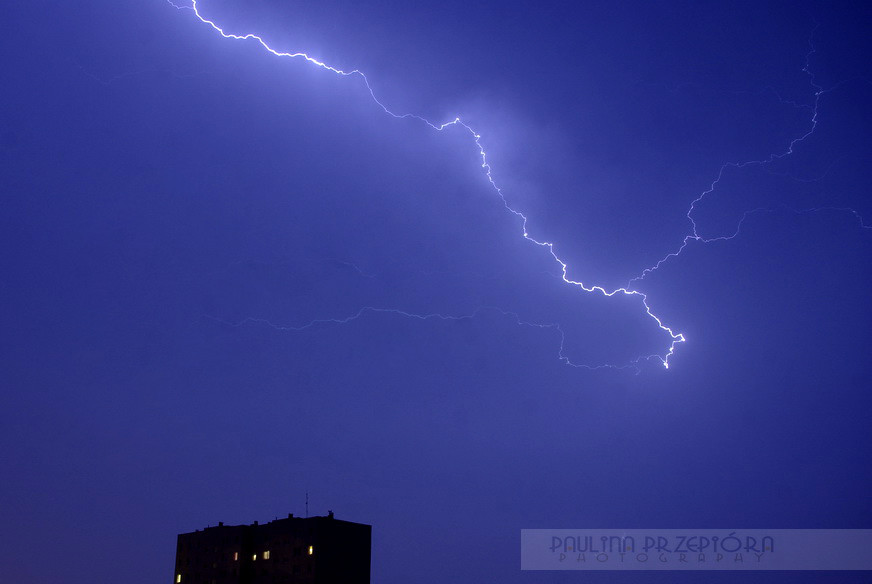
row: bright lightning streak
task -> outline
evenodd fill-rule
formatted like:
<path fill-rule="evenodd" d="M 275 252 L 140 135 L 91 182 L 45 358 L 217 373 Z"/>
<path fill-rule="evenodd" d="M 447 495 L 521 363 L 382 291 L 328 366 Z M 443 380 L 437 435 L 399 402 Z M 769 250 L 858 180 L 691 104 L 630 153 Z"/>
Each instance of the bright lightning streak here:
<path fill-rule="evenodd" d="M 231 34 L 202 14 L 196 0 L 192 0 L 191 6 L 178 6 L 167 0 L 174 8 L 191 10 L 201 22 L 208 25 L 224 38 L 238 40 L 250 40 L 256 42 L 265 50 L 278 57 L 297 58 L 305 60 L 315 66 L 342 76 L 356 76 L 362 80 L 372 99 L 386 114 L 397 119 L 414 119 L 439 132 L 453 125 L 467 132 L 477 147 L 483 170 L 490 184 L 507 210 L 519 220 L 522 236 L 528 241 L 547 250 L 551 257 L 561 268 L 561 280 L 588 293 L 597 293 L 609 298 L 619 294 L 638 298 L 645 312 L 670 339 L 669 347 L 663 354 L 640 357 L 631 363 L 652 359 L 659 360 L 666 369 L 677 345 L 686 341 L 684 334 L 677 333 L 652 312 L 646 294 L 635 289 L 633 283 L 642 280 L 669 260 L 678 256 L 693 242 L 705 244 L 733 239 L 738 236 L 744 222 L 750 215 L 771 209 L 757 208 L 744 213 L 732 234 L 709 237 L 700 235 L 694 213 L 698 205 L 715 191 L 728 169 L 740 169 L 752 166 L 764 166 L 793 154 L 795 147 L 814 133 L 818 125 L 819 106 L 823 95 L 837 87 L 825 89 L 817 83 L 809 65 L 815 50 L 812 40 L 803 71 L 809 76 L 811 85 L 815 91 L 812 105 L 806 107 L 812 112 L 810 127 L 806 132 L 791 140 L 786 149 L 765 159 L 728 163 L 721 166 L 715 179 L 708 188 L 692 201 L 686 215 L 691 227 L 677 250 L 666 255 L 654 265 L 644 270 L 624 287 L 610 290 L 598 285 L 592 285 L 569 278 L 567 263 L 556 254 L 553 243 L 532 237 L 528 232 L 528 217 L 509 205 L 501 189 L 495 181 L 479 133 L 458 117 L 443 123 L 436 123 L 416 114 L 397 114 L 384 105 L 376 96 L 366 75 L 358 69 L 347 71 L 334 67 L 303 52 L 284 52 L 273 49 L 262 37 L 255 34 Z M 283 327 L 255 319 L 248 319 L 242 322 L 262 322 L 280 330 L 303 330 L 321 323 L 346 323 L 359 318 L 369 312 L 398 314 L 406 317 L 422 319 L 462 320 L 472 318 L 477 312 L 467 316 L 420 315 L 393 309 L 367 307 L 347 318 L 316 320 L 300 327 Z M 536 324 L 523 321 L 515 314 L 493 309 L 505 315 L 514 317 L 519 325 L 557 329 L 561 335 L 560 359 L 567 364 L 575 366 L 563 353 L 563 332 L 557 324 Z M 852 213 L 864 229 L 872 229 L 854 209 L 823 207 L 814 209 L 793 210 L 798 213 L 832 210 Z"/>
<path fill-rule="evenodd" d="M 535 245 L 545 248 L 561 268 L 561 280 L 590 293 L 599 293 L 607 297 L 619 294 L 638 297 L 649 317 L 655 321 L 659 328 L 670 336 L 671 342 L 667 351 L 662 355 L 643 356 L 631 362 L 635 364 L 642 360 L 657 359 L 667 368 L 677 344 L 687 341 L 683 334 L 676 333 L 651 311 L 646 294 L 632 288 L 632 284 L 643 279 L 671 259 L 679 256 L 690 243 L 697 242 L 705 244 L 730 240 L 738 236 L 745 220 L 752 214 L 771 210 L 763 208 L 752 209 L 743 214 L 732 234 L 709 237 L 701 236 L 693 214 L 698 204 L 715 191 L 728 168 L 740 169 L 752 166 L 763 166 L 793 154 L 795 147 L 813 134 L 818 124 L 819 105 L 822 95 L 834 89 L 839 85 L 826 89 L 817 84 L 809 67 L 809 61 L 815 51 L 813 44 L 807 56 L 803 71 L 810 77 L 812 86 L 815 90 L 813 105 L 807 107 L 812 111 L 811 124 L 807 132 L 792 140 L 784 151 L 763 159 L 722 165 L 710 187 L 692 201 L 686 215 L 691 225 L 691 232 L 685 237 L 677 250 L 666 255 L 654 265 L 642 271 L 640 275 L 630 280 L 626 286 L 609 291 L 599 285 L 586 285 L 581 281 L 571 280 L 567 275 L 568 265 L 555 253 L 553 243 L 532 238 L 527 228 L 528 217 L 509 205 L 500 187 L 496 184 L 481 141 L 481 135 L 458 117 L 450 121 L 438 124 L 416 114 L 397 114 L 385 106 L 376 96 L 365 74 L 359 70 L 344 71 L 312 57 L 302 51 L 294 53 L 278 51 L 269 46 L 263 38 L 255 34 L 240 35 L 227 32 L 213 21 L 204 17 L 199 10 L 197 0 L 192 0 L 192 6 L 178 6 L 167 0 L 175 8 L 192 10 L 198 19 L 211 27 L 223 37 L 236 40 L 254 40 L 267 51 L 278 57 L 301 58 L 318 67 L 343 76 L 360 76 L 372 99 L 385 113 L 397 119 L 411 118 L 426 124 L 434 130 L 441 131 L 450 126 L 459 126 L 469 133 L 479 150 L 481 165 L 489 182 L 500 198 L 507 210 L 521 221 L 522 236 Z M 420 315 L 393 309 L 366 307 L 348 318 L 317 320 L 301 327 L 282 327 L 266 322 L 270 326 L 284 330 L 304 330 L 319 323 L 346 323 L 361 317 L 366 312 L 387 312 L 424 320 L 434 318 L 445 320 L 461 320 L 473 317 L 477 313 L 458 317 L 434 314 Z M 567 364 L 575 366 L 563 353 L 563 333 L 557 324 L 540 325 L 523 321 L 515 314 L 495 309 L 504 315 L 514 316 L 518 324 L 543 328 L 556 328 L 561 334 L 560 359 Z M 858 212 L 850 208 L 821 207 L 812 209 L 792 210 L 797 213 L 817 212 L 825 210 L 835 210 L 853 214 L 864 229 L 871 229 Z M 243 322 L 261 322 L 255 318 Z"/>
<path fill-rule="evenodd" d="M 669 365 L 669 358 L 674 354 L 676 345 L 686 340 L 683 334 L 675 332 L 653 313 L 648 303 L 646 294 L 626 287 L 608 290 L 598 285 L 586 285 L 581 281 L 570 279 L 567 272 L 569 266 L 556 253 L 552 242 L 537 239 L 531 236 L 527 227 L 528 217 L 509 205 L 501 189 L 494 180 L 485 149 L 481 143 L 481 135 L 458 116 L 448 122 L 436 123 L 416 114 L 397 114 L 384 105 L 376 96 L 366 75 L 358 69 L 347 71 L 334 67 L 303 52 L 286 52 L 273 49 L 261 36 L 251 33 L 241 35 L 227 32 L 215 22 L 202 14 L 197 0 L 193 0 L 190 8 L 200 21 L 208 25 L 224 38 L 236 40 L 251 40 L 257 42 L 265 50 L 278 57 L 303 59 L 315 66 L 342 76 L 357 76 L 362 80 L 372 99 L 386 114 L 397 119 L 414 119 L 422 122 L 434 130 L 441 131 L 451 126 L 458 126 L 470 135 L 478 149 L 482 167 L 489 182 L 509 212 L 520 220 L 522 235 L 525 239 L 538 246 L 546 249 L 551 256 L 561 267 L 561 277 L 564 282 L 589 293 L 598 293 L 606 297 L 611 297 L 618 294 L 635 297 L 639 299 L 647 316 L 654 320 L 658 327 L 670 337 L 669 347 L 663 354 L 641 357 L 633 362 L 645 359 L 658 359 L 666 369 Z M 561 342 L 561 359 L 568 364 L 573 364 L 563 356 Z M 170 4 L 179 9 L 188 7 L 178 6 L 167 0 Z"/>

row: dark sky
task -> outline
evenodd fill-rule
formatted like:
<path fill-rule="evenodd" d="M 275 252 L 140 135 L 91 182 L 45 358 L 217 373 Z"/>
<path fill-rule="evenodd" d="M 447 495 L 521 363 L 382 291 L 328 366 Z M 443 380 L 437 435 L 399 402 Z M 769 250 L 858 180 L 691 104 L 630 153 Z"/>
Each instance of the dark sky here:
<path fill-rule="evenodd" d="M 728 241 L 694 242 L 635 285 L 666 325 L 687 336 L 665 370 L 656 358 L 622 370 L 568 367 L 560 352 L 574 364 L 625 366 L 642 355 L 664 355 L 670 343 L 636 297 L 604 298 L 563 283 L 553 258 L 529 241 L 488 183 L 471 136 L 455 126 L 438 133 L 415 119 L 394 120 L 377 107 L 359 77 L 342 77 L 300 60 L 275 58 L 255 43 L 223 39 L 191 12 L 161 1 L 72 3 L 32 0 L 4 8 L 2 107 L 0 122 L 0 439 L 0 581 L 161 583 L 171 578 L 176 534 L 219 522 L 243 523 L 303 512 L 307 490 L 311 512 L 373 524 L 373 582 L 861 582 L 865 574 L 621 574 L 521 573 L 521 528 L 870 528 L 872 211 L 871 12 L 860 3 L 760 2 L 317 2 L 200 0 L 199 10 L 233 33 L 258 32 L 277 49 L 305 52 L 336 67 L 364 70 L 378 98 L 393 111 L 445 122 L 458 115 L 476 130 L 508 203 L 528 216 L 530 236 L 553 242 L 573 279 L 617 289 L 681 246 L 692 227 L 686 215 L 694 198 L 697 233 L 707 239 L 739 234 Z"/>

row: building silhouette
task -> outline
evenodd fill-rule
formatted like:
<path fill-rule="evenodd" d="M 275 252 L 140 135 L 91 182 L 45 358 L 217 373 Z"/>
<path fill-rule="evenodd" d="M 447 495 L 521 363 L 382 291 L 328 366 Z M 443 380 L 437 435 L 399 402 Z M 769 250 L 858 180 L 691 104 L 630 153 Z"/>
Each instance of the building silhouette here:
<path fill-rule="evenodd" d="M 302 518 L 290 516 L 259 525 L 257 521 L 250 525 L 225 526 L 221 521 L 217 526 L 178 535 L 175 567 L 173 582 L 177 584 L 258 584 L 264 583 L 347 584 L 370 584 L 371 526 L 335 519 L 331 510 L 327 516 Z"/>

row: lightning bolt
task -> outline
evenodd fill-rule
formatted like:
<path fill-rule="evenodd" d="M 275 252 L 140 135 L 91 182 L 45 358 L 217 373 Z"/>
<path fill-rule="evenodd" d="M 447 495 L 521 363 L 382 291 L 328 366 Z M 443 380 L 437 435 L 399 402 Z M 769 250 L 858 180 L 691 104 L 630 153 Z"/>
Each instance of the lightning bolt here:
<path fill-rule="evenodd" d="M 458 116 L 446 122 L 436 123 L 416 114 L 394 112 L 378 99 L 366 75 L 358 69 L 346 71 L 325 63 L 304 52 L 287 52 L 274 49 L 258 34 L 237 34 L 228 32 L 201 12 L 198 0 L 192 0 L 190 5 L 181 6 L 167 0 L 170 5 L 179 10 L 190 10 L 198 20 L 226 39 L 255 42 L 275 57 L 306 60 L 311 65 L 341 76 L 360 78 L 374 103 L 387 115 L 396 119 L 411 119 L 422 123 L 438 132 L 454 126 L 467 133 L 477 148 L 482 169 L 489 183 L 509 213 L 518 220 L 522 237 L 534 245 L 546 250 L 560 268 L 560 277 L 563 282 L 582 291 L 607 297 L 622 295 L 637 299 L 645 313 L 670 340 L 662 353 L 638 357 L 625 366 L 603 365 L 581 365 L 571 362 L 564 353 L 564 334 L 557 323 L 540 324 L 524 321 L 517 314 L 492 307 L 485 307 L 514 319 L 518 325 L 559 331 L 560 339 L 559 359 L 567 365 L 592 369 L 607 367 L 619 369 L 637 366 L 641 361 L 655 360 L 667 369 L 678 344 L 686 342 L 684 334 L 676 332 L 651 310 L 646 293 L 636 289 L 633 284 L 642 280 L 672 258 L 679 256 L 685 248 L 693 242 L 708 243 L 728 240 L 738 236 L 745 219 L 752 214 L 766 210 L 762 208 L 745 212 L 738 224 L 734 233 L 715 237 L 702 237 L 693 216 L 696 206 L 715 191 L 726 170 L 731 168 L 738 169 L 754 165 L 764 165 L 792 154 L 796 145 L 810 137 L 818 125 L 818 109 L 822 95 L 834 88 L 824 90 L 815 80 L 809 68 L 809 61 L 814 51 L 813 45 L 807 55 L 804 70 L 810 77 L 812 86 L 815 90 L 810 129 L 790 142 L 786 150 L 762 160 L 723 164 L 709 188 L 692 201 L 686 215 L 692 227 L 676 251 L 670 253 L 629 281 L 626 286 L 610 290 L 598 285 L 572 279 L 568 275 L 568 264 L 556 254 L 552 242 L 533 237 L 528 228 L 528 216 L 510 205 L 493 176 L 480 133 L 466 123 Z M 390 313 L 422 320 L 433 319 L 455 321 L 474 318 L 483 308 L 462 316 L 448 316 L 437 314 L 417 314 L 389 308 L 365 307 L 354 314 L 343 318 L 314 320 L 301 326 L 289 326 L 277 325 L 265 320 L 250 318 L 236 323 L 220 322 L 234 326 L 250 323 L 258 323 L 280 330 L 302 331 L 323 324 L 345 324 L 372 313 Z M 844 210 L 855 214 L 863 227 L 868 228 L 858 213 L 850 208 Z"/>
<path fill-rule="evenodd" d="M 235 328 L 251 324 L 264 326 L 279 331 L 301 332 L 323 326 L 344 325 L 360 319 L 369 314 L 391 314 L 407 318 L 425 321 L 459 322 L 471 320 L 486 312 L 494 312 L 513 321 L 516 325 L 543 330 L 553 330 L 558 333 L 559 341 L 558 359 L 569 366 L 591 370 L 606 369 L 624 370 L 629 369 L 639 373 L 638 363 L 658 356 L 642 356 L 622 366 L 609 364 L 591 365 L 574 363 L 564 354 L 565 334 L 559 323 L 537 323 L 524 320 L 517 313 L 492 306 L 481 307 L 467 314 L 459 315 L 445 315 L 437 313 L 422 314 L 396 309 L 367 306 L 348 316 L 340 318 L 327 318 L 315 319 L 301 325 L 287 325 L 275 323 L 267 319 L 250 317 L 234 322 L 208 315 L 205 317 L 223 325 Z"/>
<path fill-rule="evenodd" d="M 817 83 L 809 63 L 816 50 L 813 41 L 817 25 L 809 38 L 809 47 L 802 70 L 809 78 L 809 82 L 814 91 L 812 105 L 800 104 L 782 99 L 774 89 L 772 90 L 781 102 L 797 107 L 806 108 L 811 111 L 810 126 L 807 131 L 792 139 L 782 152 L 771 154 L 768 158 L 738 162 L 724 163 L 719 169 L 717 175 L 708 188 L 692 201 L 686 213 L 690 226 L 690 233 L 685 236 L 677 250 L 668 254 L 633 278 L 626 284 L 630 288 L 634 282 L 640 281 L 658 269 L 665 263 L 677 257 L 692 243 L 707 244 L 726 241 L 736 238 L 740 233 L 744 222 L 750 216 L 757 213 L 774 211 L 774 209 L 762 207 L 745 211 L 739 220 L 734 231 L 728 234 L 707 237 L 700 235 L 697 222 L 693 216 L 697 206 L 705 199 L 714 194 L 726 171 L 731 169 L 736 170 L 752 167 L 764 167 L 793 154 L 797 146 L 814 134 L 819 122 L 819 107 L 823 96 L 835 90 L 845 82 L 841 81 L 826 89 Z M 836 211 L 853 215 L 863 229 L 870 229 L 861 214 L 852 208 L 840 207 L 821 207 L 805 209 L 793 209 L 782 207 L 797 214 L 817 213 L 823 211 Z"/>

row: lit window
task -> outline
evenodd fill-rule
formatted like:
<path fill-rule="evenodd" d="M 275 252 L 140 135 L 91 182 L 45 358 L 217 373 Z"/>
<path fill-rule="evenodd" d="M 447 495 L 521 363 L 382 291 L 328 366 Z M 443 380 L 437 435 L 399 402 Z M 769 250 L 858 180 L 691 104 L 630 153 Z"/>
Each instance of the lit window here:
<path fill-rule="evenodd" d="M 269 552 L 268 550 L 263 553 L 263 559 L 266 560 L 270 559 L 270 550 Z"/>
<path fill-rule="evenodd" d="M 238 556 L 239 556 L 238 552 L 234 552 L 233 556 L 233 560 L 236 561 L 238 561 Z"/>
<path fill-rule="evenodd" d="M 181 583 L 181 578 L 182 578 L 181 574 L 177 574 L 176 577 L 175 582 L 178 583 L 176 584 Z"/>
<path fill-rule="evenodd" d="M 257 559 L 257 554 L 253 554 L 252 559 L 254 561 L 258 560 Z"/>
<path fill-rule="evenodd" d="M 308 555 L 313 555 L 313 547 L 311 544 L 308 548 Z"/>

